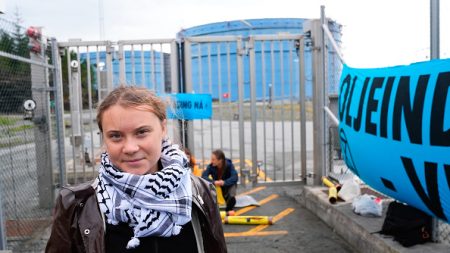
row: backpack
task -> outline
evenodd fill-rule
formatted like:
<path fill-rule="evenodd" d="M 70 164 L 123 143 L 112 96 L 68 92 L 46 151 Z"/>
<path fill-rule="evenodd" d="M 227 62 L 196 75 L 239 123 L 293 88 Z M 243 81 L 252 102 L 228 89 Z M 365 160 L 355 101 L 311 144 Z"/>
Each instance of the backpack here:
<path fill-rule="evenodd" d="M 408 205 L 403 204 L 396 201 L 394 201 L 389 204 L 384 222 L 380 233 L 393 236 L 393 239 L 405 247 L 409 247 L 418 244 L 422 244 L 431 241 L 432 229 L 432 217 L 418 209 Z"/>

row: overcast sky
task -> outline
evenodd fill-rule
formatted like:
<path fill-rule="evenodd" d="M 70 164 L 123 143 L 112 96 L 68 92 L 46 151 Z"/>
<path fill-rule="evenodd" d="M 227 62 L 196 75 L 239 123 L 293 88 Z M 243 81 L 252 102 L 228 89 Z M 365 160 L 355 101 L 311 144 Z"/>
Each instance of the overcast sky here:
<path fill-rule="evenodd" d="M 43 26 L 45 35 L 54 37 L 59 41 L 66 41 L 71 38 L 80 38 L 84 41 L 101 39 L 99 2 L 103 1 L 104 39 L 111 40 L 173 38 L 180 29 L 215 22 L 259 18 L 320 18 L 320 6 L 325 5 L 325 15 L 343 25 L 342 43 L 344 58 L 349 65 L 355 67 L 380 67 L 407 64 L 429 59 L 430 32 L 430 0 L 52 0 L 0 0 L 0 7 L 5 13 L 2 17 L 13 21 L 16 8 L 23 19 L 23 26 Z M 440 58 L 450 58 L 450 0 L 440 0 Z"/>

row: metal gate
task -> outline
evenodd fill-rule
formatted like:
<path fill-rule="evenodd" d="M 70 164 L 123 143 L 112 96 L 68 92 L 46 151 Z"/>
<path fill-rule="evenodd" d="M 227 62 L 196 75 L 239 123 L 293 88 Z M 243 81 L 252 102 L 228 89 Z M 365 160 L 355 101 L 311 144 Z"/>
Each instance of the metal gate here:
<path fill-rule="evenodd" d="M 66 63 L 63 78 L 67 83 L 63 85 L 66 102 L 65 107 L 70 109 L 70 114 L 66 114 L 66 130 L 69 134 L 66 143 L 66 150 L 67 164 L 66 168 L 61 170 L 61 182 L 65 183 L 74 184 L 93 179 L 96 175 L 99 155 L 103 151 L 100 133 L 95 121 L 96 115 L 96 105 L 115 87 L 122 85 L 135 85 L 149 88 L 161 95 L 178 91 L 178 46 L 173 39 L 162 39 L 160 40 L 139 40 L 111 42 L 107 41 L 72 41 L 59 43 L 60 51 Z M 173 130 L 169 134 L 175 142 L 180 142 L 179 135 L 178 121 L 168 121 L 168 127 Z"/>
<path fill-rule="evenodd" d="M 227 157 L 231 158 L 241 175 L 241 184 L 245 184 L 247 179 L 253 183 L 298 181 L 306 176 L 306 167 L 307 155 L 311 156 L 312 146 L 307 144 L 307 136 L 311 137 L 312 123 L 306 119 L 311 119 L 311 101 L 306 101 L 304 82 L 305 76 L 304 35 L 258 35 L 246 37 L 236 36 L 191 37 L 184 40 L 185 93 L 207 93 L 213 96 L 213 116 L 211 120 L 195 120 L 188 123 L 187 144 L 196 156 L 201 168 L 205 167 L 209 162 L 211 152 L 215 149 L 222 149 Z"/>
<path fill-rule="evenodd" d="M 101 151 L 100 137 L 95 121 L 95 103 L 101 100 L 105 92 L 121 84 L 142 86 L 155 90 L 158 94 L 175 93 L 207 93 L 213 96 L 213 117 L 209 120 L 172 120 L 169 124 L 173 130 L 170 134 L 173 139 L 189 148 L 197 159 L 200 168 L 204 168 L 209 161 L 211 152 L 215 149 L 223 149 L 227 157 L 231 158 L 241 174 L 241 183 L 245 184 L 248 180 L 254 183 L 299 181 L 306 176 L 307 157 L 312 157 L 312 140 L 306 138 L 312 138 L 311 100 L 306 100 L 304 82 L 305 76 L 304 35 L 287 35 L 258 35 L 245 38 L 238 36 L 191 37 L 179 43 L 172 39 L 121 41 L 115 43 L 107 42 L 84 42 L 76 41 L 59 43 L 60 51 L 66 53 L 67 76 L 68 90 L 71 112 L 66 119 L 71 127 L 66 130 L 71 133 L 66 152 L 68 159 L 66 171 L 61 173 L 63 182 L 75 183 L 92 178 L 95 173 L 96 159 Z"/>

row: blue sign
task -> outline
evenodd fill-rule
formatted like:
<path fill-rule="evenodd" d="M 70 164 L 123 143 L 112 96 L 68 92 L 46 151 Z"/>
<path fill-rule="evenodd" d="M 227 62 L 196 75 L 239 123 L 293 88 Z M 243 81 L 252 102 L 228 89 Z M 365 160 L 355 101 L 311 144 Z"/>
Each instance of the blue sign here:
<path fill-rule="evenodd" d="M 210 94 L 199 94 L 181 93 L 176 94 L 170 94 L 171 101 L 172 107 L 169 106 L 167 114 L 169 119 L 181 119 L 185 120 L 202 119 L 210 119 L 212 115 L 212 98 Z"/>
<path fill-rule="evenodd" d="M 411 205 L 445 221 L 450 221 L 450 93 L 450 59 L 414 63 L 406 66 L 372 69 L 358 69 L 344 66 L 339 86 L 339 110 L 341 147 L 347 166 L 367 184 L 380 192 Z"/>

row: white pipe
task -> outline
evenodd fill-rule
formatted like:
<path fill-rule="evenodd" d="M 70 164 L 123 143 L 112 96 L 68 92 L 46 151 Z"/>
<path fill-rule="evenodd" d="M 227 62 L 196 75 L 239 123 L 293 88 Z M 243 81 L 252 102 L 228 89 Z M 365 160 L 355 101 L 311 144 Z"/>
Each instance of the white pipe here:
<path fill-rule="evenodd" d="M 339 58 L 344 65 L 345 63 L 343 56 L 341 52 L 332 35 L 327 25 L 325 24 L 323 24 L 322 27 L 324 31 L 332 45 L 337 54 L 338 54 Z"/>
<path fill-rule="evenodd" d="M 326 111 L 328 115 L 336 126 L 339 126 L 339 120 L 337 118 L 330 109 L 326 106 L 324 106 L 325 113 Z"/>

